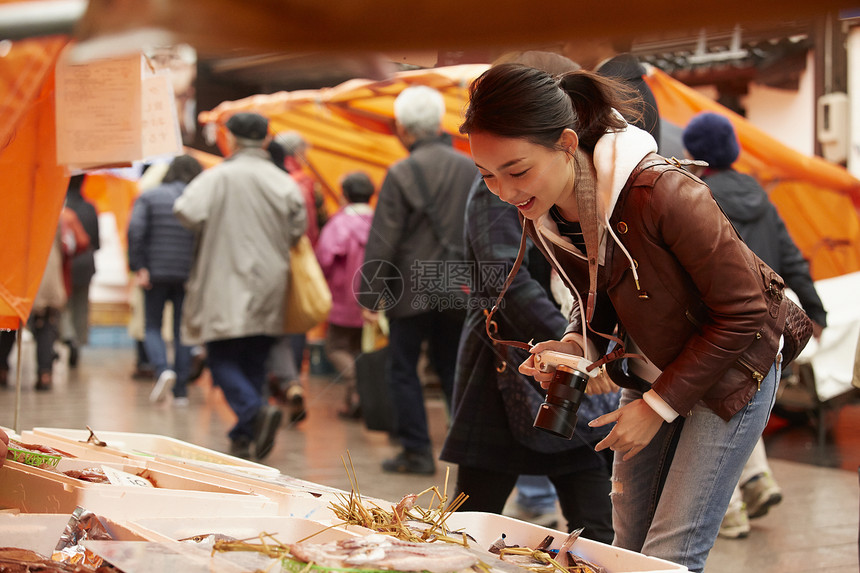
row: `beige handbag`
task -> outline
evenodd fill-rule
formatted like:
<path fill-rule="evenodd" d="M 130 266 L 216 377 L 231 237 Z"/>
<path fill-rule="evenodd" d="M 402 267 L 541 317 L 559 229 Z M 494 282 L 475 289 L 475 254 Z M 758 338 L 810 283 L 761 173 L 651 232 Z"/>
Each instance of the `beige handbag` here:
<path fill-rule="evenodd" d="M 331 293 L 308 237 L 304 234 L 290 251 L 290 265 L 285 304 L 284 329 L 286 333 L 304 333 L 326 319 L 332 307 L 332 298 Z"/>

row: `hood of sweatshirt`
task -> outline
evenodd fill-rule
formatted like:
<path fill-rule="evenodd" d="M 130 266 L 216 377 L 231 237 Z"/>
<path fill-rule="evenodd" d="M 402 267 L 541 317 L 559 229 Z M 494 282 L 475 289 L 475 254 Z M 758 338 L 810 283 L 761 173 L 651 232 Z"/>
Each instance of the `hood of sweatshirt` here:
<path fill-rule="evenodd" d="M 730 220 L 740 223 L 745 223 L 758 220 L 768 212 L 770 203 L 767 194 L 754 178 L 731 169 L 710 172 L 703 180 L 710 188 L 715 198 Z"/>

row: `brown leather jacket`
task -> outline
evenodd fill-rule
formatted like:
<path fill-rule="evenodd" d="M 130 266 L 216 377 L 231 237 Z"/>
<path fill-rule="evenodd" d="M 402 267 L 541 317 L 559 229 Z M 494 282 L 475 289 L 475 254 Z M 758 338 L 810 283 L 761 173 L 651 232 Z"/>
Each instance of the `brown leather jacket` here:
<path fill-rule="evenodd" d="M 630 264 L 617 244 L 608 237 L 604 262 L 598 270 L 598 297 L 592 327 L 599 332 L 612 333 L 616 326 L 633 338 L 644 354 L 663 372 L 651 387 L 678 413 L 686 416 L 700 399 L 726 421 L 748 403 L 774 362 L 785 321 L 787 307 L 782 279 L 744 245 L 702 181 L 657 155 L 651 153 L 639 163 L 618 198 L 609 220 L 616 234 L 634 260 L 639 279 L 638 288 Z M 545 255 L 548 247 L 583 296 L 588 290 L 588 269 L 584 259 L 548 241 L 536 240 L 537 232 L 532 221 L 524 221 L 525 229 Z"/>

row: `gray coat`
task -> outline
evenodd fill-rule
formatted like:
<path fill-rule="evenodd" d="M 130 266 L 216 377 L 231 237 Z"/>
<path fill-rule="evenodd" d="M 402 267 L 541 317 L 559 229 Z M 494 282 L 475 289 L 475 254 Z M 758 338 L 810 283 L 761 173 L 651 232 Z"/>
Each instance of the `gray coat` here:
<path fill-rule="evenodd" d="M 381 188 L 365 252 L 364 277 L 373 276 L 380 280 L 360 286 L 358 300 L 363 307 L 376 310 L 385 309 L 390 318 L 401 318 L 437 309 L 433 297 L 446 297 L 451 287 L 445 280 L 441 265 L 446 259 L 455 262 L 463 260 L 463 236 L 465 208 L 469 190 L 478 172 L 472 160 L 454 149 L 440 137 L 417 141 L 410 150 L 410 158 L 391 165 Z M 409 162 L 417 164 L 426 181 L 428 197 L 435 212 L 435 225 L 428 213 L 428 207 Z M 391 301 L 380 295 L 386 287 L 393 289 Z M 387 306 L 380 306 L 381 301 L 393 303 Z M 447 252 L 444 240 L 454 254 Z M 394 276 L 387 265 L 396 268 Z"/>
<path fill-rule="evenodd" d="M 289 250 L 306 230 L 306 212 L 301 192 L 292 178 L 273 164 L 264 149 L 244 149 L 238 151 L 223 163 L 202 173 L 190 183 L 174 205 L 174 212 L 181 222 L 197 234 L 195 260 L 188 283 L 182 318 L 182 339 L 187 344 L 260 335 L 276 336 L 283 333 L 284 302 L 289 263 Z"/>

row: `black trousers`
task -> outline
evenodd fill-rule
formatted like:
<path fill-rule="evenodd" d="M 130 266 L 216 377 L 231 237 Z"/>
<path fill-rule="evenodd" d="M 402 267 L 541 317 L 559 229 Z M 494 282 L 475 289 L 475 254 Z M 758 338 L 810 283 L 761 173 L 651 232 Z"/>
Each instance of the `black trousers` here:
<path fill-rule="evenodd" d="M 56 356 L 54 349 L 54 344 L 59 338 L 59 328 L 61 313 L 59 309 L 47 308 L 40 312 L 31 314 L 28 321 L 28 327 L 33 334 L 36 344 L 37 370 L 39 374 L 51 373 Z M 9 370 L 8 358 L 17 336 L 16 331 L 0 332 L 0 369 Z"/>
<path fill-rule="evenodd" d="M 568 474 L 548 476 L 556 489 L 562 513 L 567 522 L 567 531 L 581 527 L 585 528 L 582 537 L 609 544 L 613 541 L 614 533 L 612 525 L 610 492 L 611 488 L 611 465 L 603 464 L 598 468 Z M 519 474 L 510 474 L 469 467 L 460 466 L 458 470 L 457 491 L 465 493 L 470 496 L 461 508 L 462 511 L 478 511 L 501 514 L 505 503 L 516 483 Z"/>

